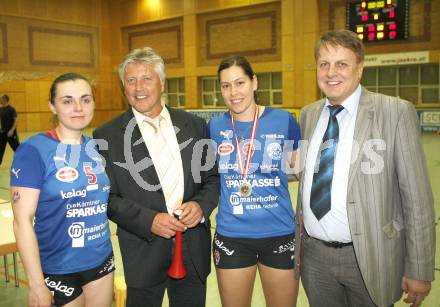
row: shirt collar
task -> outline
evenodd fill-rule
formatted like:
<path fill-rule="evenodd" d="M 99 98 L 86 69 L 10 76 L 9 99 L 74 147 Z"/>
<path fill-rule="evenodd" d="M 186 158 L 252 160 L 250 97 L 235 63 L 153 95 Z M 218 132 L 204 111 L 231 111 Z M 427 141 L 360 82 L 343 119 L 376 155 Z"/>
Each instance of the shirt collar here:
<path fill-rule="evenodd" d="M 349 114 L 351 117 L 356 112 L 359 102 L 362 90 L 362 88 L 360 84 L 359 84 L 355 91 L 345 100 L 341 104 L 344 108 Z M 329 98 L 326 98 L 325 105 L 326 108 L 329 105 L 331 105 L 328 99 Z"/>
<path fill-rule="evenodd" d="M 139 126 L 142 122 L 146 121 L 154 124 L 157 125 L 160 119 L 164 119 L 168 126 L 171 121 L 171 118 L 168 110 L 166 106 L 162 103 L 162 110 L 160 114 L 154 118 L 149 117 L 139 112 L 133 107 L 132 108 L 133 113 L 137 123 Z"/>

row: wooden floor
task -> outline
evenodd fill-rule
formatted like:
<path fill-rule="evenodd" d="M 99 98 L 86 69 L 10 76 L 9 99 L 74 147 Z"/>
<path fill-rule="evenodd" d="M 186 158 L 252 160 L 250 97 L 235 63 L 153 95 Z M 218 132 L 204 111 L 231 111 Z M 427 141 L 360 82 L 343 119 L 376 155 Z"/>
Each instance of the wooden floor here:
<path fill-rule="evenodd" d="M 422 141 L 427 158 L 430 176 L 435 198 L 436 220 L 439 222 L 440 210 L 440 136 L 431 133 L 422 135 Z M 26 279 L 20 261 L 19 262 L 19 272 L 20 288 L 14 287 L 13 281 L 6 283 L 3 262 L 3 257 L 0 257 L 0 307 L 22 307 L 26 306 Z M 427 307 L 440 307 L 440 232 L 438 226 L 436 231 L 437 235 L 436 274 L 436 280 L 433 284 L 431 293 L 422 306 Z M 9 169 L 12 159 L 12 153 L 9 147 L 8 148 L 3 163 L 0 168 L 0 199 L 9 199 Z M 207 303 L 207 307 L 221 307 L 217 286 L 214 267 L 208 279 Z M 261 307 L 265 306 L 264 296 L 262 290 L 260 282 L 257 280 L 253 296 L 252 306 L 257 307 Z M 112 240 L 115 253 L 116 267 L 116 273 L 122 275 L 123 273 L 118 243 L 114 234 L 115 226 L 112 224 Z M 304 307 L 308 306 L 307 299 L 302 288 L 299 295 L 298 307 Z M 293 183 L 288 186 L 293 197 L 296 201 L 296 191 L 297 185 Z M 12 256 L 9 256 L 9 274 L 13 277 L 12 266 Z M 409 306 L 399 301 L 395 306 L 400 307 Z M 22 140 L 26 139 L 30 134 L 20 134 Z M 168 306 L 168 302 L 165 298 L 163 306 Z M 215 211 L 211 220 L 214 222 Z M 0 236 L 2 231 L 0 228 Z"/>

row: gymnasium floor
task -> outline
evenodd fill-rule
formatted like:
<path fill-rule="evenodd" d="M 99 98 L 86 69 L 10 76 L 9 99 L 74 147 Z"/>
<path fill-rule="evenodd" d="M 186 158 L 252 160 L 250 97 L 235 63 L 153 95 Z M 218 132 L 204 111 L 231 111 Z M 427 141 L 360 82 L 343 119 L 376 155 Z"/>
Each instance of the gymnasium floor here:
<path fill-rule="evenodd" d="M 422 135 L 422 141 L 427 158 L 430 176 L 435 198 L 436 221 L 439 221 L 440 207 L 440 137 L 435 134 L 427 133 Z M 26 306 L 26 278 L 22 267 L 19 260 L 19 273 L 20 287 L 16 288 L 13 281 L 6 283 L 3 261 L 3 257 L 0 257 L 0 307 L 21 307 Z M 436 272 L 436 281 L 433 283 L 431 293 L 422 305 L 425 307 L 440 307 L 440 233 L 439 228 L 436 229 L 437 237 Z M 12 152 L 8 146 L 3 163 L 0 167 L 0 199 L 9 200 L 9 169 L 12 159 Z M 218 293 L 214 268 L 208 279 L 207 307 L 221 307 L 220 300 Z M 253 295 L 252 307 L 261 307 L 265 306 L 264 297 L 261 286 L 257 275 L 257 280 Z M 112 240 L 115 252 L 116 266 L 116 274 L 122 275 L 123 273 L 118 243 L 115 234 L 115 228 L 112 224 Z M 307 300 L 303 288 L 300 291 L 297 307 L 303 307 L 308 306 Z M 291 195 L 295 195 L 294 199 L 296 199 L 296 191 L 297 185 L 292 183 L 289 187 Z M 9 254 L 9 273 L 12 278 L 12 256 Z M 26 133 L 20 133 L 21 140 L 25 139 L 30 135 Z M 409 306 L 400 301 L 395 307 Z M 166 297 L 162 306 L 169 306 Z M 210 218 L 214 221 L 214 217 Z"/>

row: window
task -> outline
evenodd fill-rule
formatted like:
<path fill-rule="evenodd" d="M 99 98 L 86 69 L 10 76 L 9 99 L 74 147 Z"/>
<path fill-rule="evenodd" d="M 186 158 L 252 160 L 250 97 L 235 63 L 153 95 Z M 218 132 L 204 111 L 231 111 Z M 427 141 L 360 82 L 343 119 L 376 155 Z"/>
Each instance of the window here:
<path fill-rule="evenodd" d="M 268 106 L 282 106 L 282 76 L 281 72 L 270 72 L 268 73 L 257 73 L 258 83 L 258 88 L 257 92 L 259 99 L 258 104 Z M 220 85 L 217 77 L 213 76 L 201 77 L 202 99 L 203 107 L 224 107 L 225 105 L 221 92 Z"/>
<path fill-rule="evenodd" d="M 259 99 L 258 104 L 268 106 L 282 106 L 282 76 L 281 72 L 270 72 L 268 73 L 257 73 L 258 83 L 258 89 L 257 91 Z"/>
<path fill-rule="evenodd" d="M 207 77 L 201 77 L 202 99 L 202 103 L 204 107 L 224 107 L 225 105 L 221 92 L 220 85 L 217 77 L 213 76 Z"/>
<path fill-rule="evenodd" d="M 165 85 L 165 90 L 162 96 L 163 100 L 164 99 L 166 104 L 171 107 L 184 107 L 185 105 L 185 93 L 184 78 L 170 78 L 172 79 L 167 79 Z"/>
<path fill-rule="evenodd" d="M 381 93 L 392 96 L 398 96 L 411 102 L 416 105 L 421 106 L 424 104 L 440 103 L 440 98 L 439 91 L 440 87 L 439 82 L 439 64 L 432 64 L 428 64 L 397 66 L 369 67 L 365 67 L 361 83 L 368 89 L 372 91 Z"/>

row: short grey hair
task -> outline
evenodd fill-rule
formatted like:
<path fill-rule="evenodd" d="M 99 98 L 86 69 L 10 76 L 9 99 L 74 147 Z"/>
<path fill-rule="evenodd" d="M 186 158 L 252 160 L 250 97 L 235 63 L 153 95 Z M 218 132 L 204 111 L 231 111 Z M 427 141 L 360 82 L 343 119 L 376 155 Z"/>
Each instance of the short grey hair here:
<path fill-rule="evenodd" d="M 146 65 L 151 65 L 158 75 L 162 83 L 164 83 L 166 78 L 164 61 L 160 55 L 156 51 L 150 47 L 145 47 L 143 48 L 135 49 L 128 53 L 120 64 L 118 69 L 119 77 L 123 85 L 125 85 L 125 78 L 126 68 L 128 64 L 135 63 L 140 63 Z"/>

